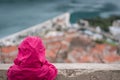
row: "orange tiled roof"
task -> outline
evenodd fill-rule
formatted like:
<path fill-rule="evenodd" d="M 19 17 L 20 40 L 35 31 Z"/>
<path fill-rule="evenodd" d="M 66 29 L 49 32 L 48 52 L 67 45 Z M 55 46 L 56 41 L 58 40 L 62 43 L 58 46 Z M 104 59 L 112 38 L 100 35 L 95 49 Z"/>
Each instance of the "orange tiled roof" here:
<path fill-rule="evenodd" d="M 56 56 L 55 51 L 51 50 L 47 50 L 46 53 L 47 58 L 48 57 L 55 58 Z"/>
<path fill-rule="evenodd" d="M 113 55 L 110 55 L 104 56 L 104 60 L 108 63 L 115 62 L 120 60 L 120 56 L 112 54 Z"/>
<path fill-rule="evenodd" d="M 78 34 L 76 30 L 76 32 L 72 31 L 74 32 L 66 32 L 65 31 L 64 36 L 56 37 L 50 37 L 44 38 L 44 37 L 42 38 L 44 43 L 45 43 L 46 47 L 46 55 L 48 59 L 49 57 L 50 61 L 54 61 L 55 57 L 59 50 L 65 51 L 69 52 L 67 54 L 67 56 L 71 56 L 68 58 L 68 57 L 64 59 L 64 62 L 68 62 L 69 63 L 73 61 L 74 62 L 99 62 L 97 63 L 101 62 L 101 58 L 104 62 L 109 63 L 119 61 L 120 61 L 120 56 L 118 55 L 117 54 L 116 49 L 117 51 L 117 47 L 116 46 L 112 46 L 107 44 L 95 44 L 95 46 L 93 47 L 90 46 L 92 42 L 92 40 L 87 36 L 80 34 L 82 35 L 77 36 L 80 41 L 82 45 L 83 41 L 85 43 L 85 47 L 81 46 L 76 46 L 72 47 L 72 49 L 70 48 L 70 44 L 72 40 L 72 39 L 76 37 L 75 35 Z M 12 46 L 10 47 L 5 47 L 1 48 L 2 52 L 7 53 L 9 53 L 18 49 L 17 48 L 16 46 Z M 59 58 L 63 58 L 61 56 L 65 55 L 64 54 L 63 52 L 62 54 L 58 54 Z M 9 55 L 9 58 L 13 59 L 12 55 L 11 58 Z M 88 48 L 90 49 L 85 49 Z M 70 49 L 72 50 L 69 50 Z"/>
<path fill-rule="evenodd" d="M 81 56 L 81 62 L 90 62 L 91 61 L 91 57 L 87 55 L 83 56 Z"/>
<path fill-rule="evenodd" d="M 17 46 L 4 46 L 6 47 L 2 47 L 1 50 L 2 53 L 10 53 L 17 50 Z"/>

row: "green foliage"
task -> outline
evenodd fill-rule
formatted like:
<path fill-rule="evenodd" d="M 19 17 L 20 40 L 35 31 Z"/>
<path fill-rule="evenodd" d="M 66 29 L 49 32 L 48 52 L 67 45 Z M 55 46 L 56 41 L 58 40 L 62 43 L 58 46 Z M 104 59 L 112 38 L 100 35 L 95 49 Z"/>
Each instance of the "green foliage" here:
<path fill-rule="evenodd" d="M 109 42 L 106 40 L 95 40 L 95 42 L 99 44 L 104 44 L 102 43 L 108 44 L 112 46 L 116 46 L 118 45 L 114 42 Z"/>
<path fill-rule="evenodd" d="M 108 44 L 112 46 L 119 46 L 115 43 L 117 42 L 109 42 L 105 40 L 104 43 Z"/>
<path fill-rule="evenodd" d="M 96 43 L 100 44 L 104 43 L 104 40 L 95 40 Z"/>
<path fill-rule="evenodd" d="M 101 29 L 107 32 L 109 32 L 109 26 L 111 26 L 113 21 L 116 20 L 120 19 L 120 16 L 114 16 L 113 14 L 113 16 L 106 18 L 97 17 L 92 19 L 85 19 L 89 21 L 90 25 L 94 27 L 99 26 L 100 26 Z"/>

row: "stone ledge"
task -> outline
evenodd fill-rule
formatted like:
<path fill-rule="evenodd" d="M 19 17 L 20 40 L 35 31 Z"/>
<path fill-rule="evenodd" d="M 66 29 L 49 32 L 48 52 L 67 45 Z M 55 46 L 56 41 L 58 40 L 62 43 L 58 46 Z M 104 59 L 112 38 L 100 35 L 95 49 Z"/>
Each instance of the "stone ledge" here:
<path fill-rule="evenodd" d="M 56 79 L 57 80 L 120 80 L 120 64 L 91 64 L 93 63 L 88 64 L 84 64 L 74 63 L 70 64 L 66 63 L 55 63 L 57 64 L 53 64 L 57 67 L 58 71 L 58 75 Z M 0 64 L 0 80 L 6 80 L 6 72 L 9 67 L 11 64 Z"/>

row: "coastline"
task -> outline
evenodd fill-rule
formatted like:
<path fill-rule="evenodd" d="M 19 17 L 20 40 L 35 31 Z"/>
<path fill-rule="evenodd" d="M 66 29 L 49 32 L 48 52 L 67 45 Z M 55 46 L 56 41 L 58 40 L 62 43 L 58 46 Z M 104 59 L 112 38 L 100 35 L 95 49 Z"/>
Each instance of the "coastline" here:
<path fill-rule="evenodd" d="M 31 27 L 23 30 L 16 33 L 12 34 L 0 39 L 0 43 L 4 43 L 1 45 L 5 45 L 7 41 L 8 43 L 9 41 L 8 45 L 14 45 L 14 42 L 17 42 L 18 45 L 20 41 L 25 37 L 30 35 L 33 36 L 31 35 L 36 35 L 37 37 L 36 33 L 38 32 L 39 33 L 43 33 L 44 35 L 44 31 L 42 30 L 52 29 L 52 24 L 58 20 L 59 19 L 63 20 L 63 23 L 64 21 L 67 26 L 71 25 L 70 24 L 69 22 L 70 18 L 70 13 L 67 12 L 63 14 L 56 17 L 52 19 L 50 19 L 44 22 Z M 43 35 L 39 35 L 37 36 L 41 36 Z M 15 44 L 16 46 L 16 43 Z"/>

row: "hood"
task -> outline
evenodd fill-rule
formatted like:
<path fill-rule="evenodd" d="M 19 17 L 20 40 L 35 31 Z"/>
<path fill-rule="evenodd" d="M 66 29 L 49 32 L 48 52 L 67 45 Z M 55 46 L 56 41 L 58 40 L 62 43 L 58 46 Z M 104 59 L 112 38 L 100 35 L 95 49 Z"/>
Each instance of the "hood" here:
<path fill-rule="evenodd" d="M 8 69 L 7 74 L 8 80 L 54 80 L 57 74 L 57 70 L 55 66 L 48 62 L 45 58 L 45 48 L 41 39 L 38 37 L 28 36 L 30 37 L 25 38 L 18 47 L 18 53 L 17 57 L 14 61 L 14 64 Z"/>
<path fill-rule="evenodd" d="M 25 38 L 18 47 L 18 53 L 17 57 L 14 61 L 15 65 L 21 66 L 24 67 L 38 67 L 45 63 L 45 59 L 46 61 L 45 56 L 45 48 L 42 41 L 39 37 L 29 36 Z"/>

